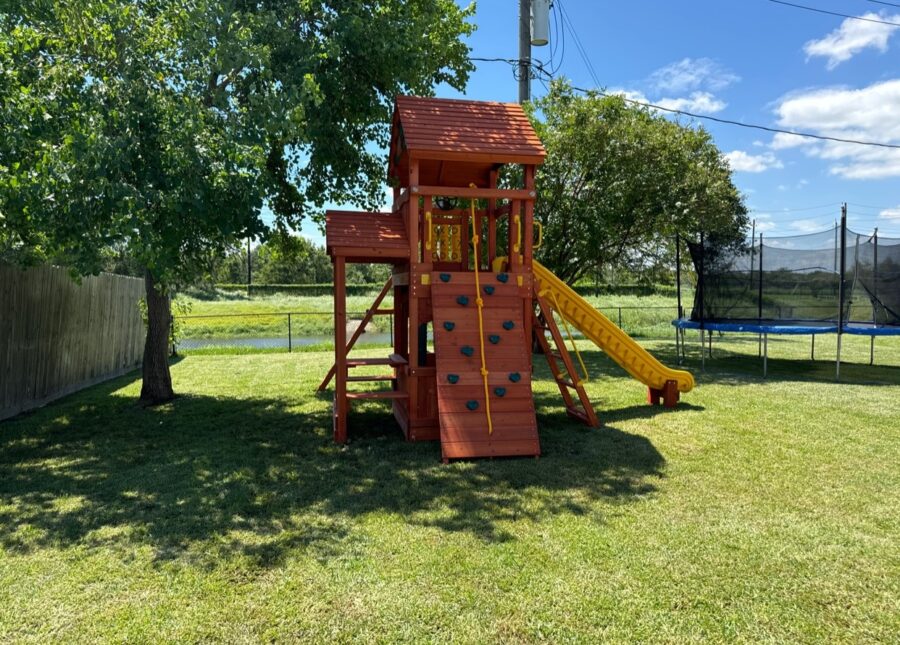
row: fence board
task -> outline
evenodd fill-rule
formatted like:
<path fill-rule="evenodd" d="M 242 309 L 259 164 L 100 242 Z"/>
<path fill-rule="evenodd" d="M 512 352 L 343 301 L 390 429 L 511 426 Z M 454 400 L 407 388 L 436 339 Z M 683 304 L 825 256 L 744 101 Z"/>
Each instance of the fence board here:
<path fill-rule="evenodd" d="M 0 264 L 0 419 L 7 418 L 83 388 L 133 370 L 140 365 L 145 332 L 137 302 L 144 294 L 144 280 L 108 274 L 84 278 L 80 284 L 75 283 L 64 269 L 47 266 L 33 267 L 26 270 Z"/>

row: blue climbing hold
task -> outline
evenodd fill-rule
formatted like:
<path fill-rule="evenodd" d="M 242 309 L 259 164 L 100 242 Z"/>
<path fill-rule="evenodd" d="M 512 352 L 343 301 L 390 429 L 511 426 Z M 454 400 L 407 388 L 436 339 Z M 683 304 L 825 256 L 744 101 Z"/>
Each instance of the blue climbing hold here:
<path fill-rule="evenodd" d="M 498 387 L 494 389 L 494 393 L 499 397 L 504 397 L 506 393 L 506 389 L 502 387 Z"/>
<path fill-rule="evenodd" d="M 447 376 L 447 380 L 450 384 L 454 384 L 458 383 L 460 377 L 456 374 L 448 374 Z"/>
<path fill-rule="evenodd" d="M 501 340 L 500 336 L 496 335 L 490 335 L 489 337 L 489 341 L 493 344 L 498 344 Z"/>
<path fill-rule="evenodd" d="M 448 321 L 443 323 L 443 326 L 446 331 L 453 331 L 455 327 L 455 323 L 453 322 Z"/>
<path fill-rule="evenodd" d="M 495 291 L 495 287 L 491 285 L 486 285 L 484 288 L 485 293 L 488 295 L 492 295 Z"/>
<path fill-rule="evenodd" d="M 451 279 L 451 275 L 447 273 L 441 273 L 439 276 L 440 280 L 445 283 L 449 282 Z"/>
<path fill-rule="evenodd" d="M 466 296 L 462 295 L 463 296 L 458 296 L 456 300 L 458 304 L 464 306 L 468 305 L 470 299 Z"/>
<path fill-rule="evenodd" d="M 474 400 L 471 400 L 466 403 L 466 407 L 471 411 L 473 411 L 477 410 L 479 406 L 478 402 Z"/>
<path fill-rule="evenodd" d="M 474 352 L 474 349 L 470 346 L 462 346 L 460 350 L 463 355 L 469 357 L 473 356 Z"/>
<path fill-rule="evenodd" d="M 504 329 L 508 331 L 514 329 L 515 325 L 513 321 L 504 321 L 502 325 Z"/>
<path fill-rule="evenodd" d="M 510 381 L 514 383 L 518 383 L 521 379 L 521 375 L 517 372 L 512 372 L 514 373 L 510 373 L 508 377 Z"/>
<path fill-rule="evenodd" d="M 509 277 L 507 273 L 501 273 L 497 274 L 497 280 L 502 283 L 506 283 L 508 281 Z"/>

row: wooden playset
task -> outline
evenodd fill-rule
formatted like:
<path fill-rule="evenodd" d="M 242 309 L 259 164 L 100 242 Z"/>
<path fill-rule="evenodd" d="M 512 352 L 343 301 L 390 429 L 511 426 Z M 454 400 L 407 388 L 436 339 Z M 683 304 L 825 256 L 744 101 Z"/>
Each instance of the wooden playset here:
<path fill-rule="evenodd" d="M 440 440 L 443 459 L 541 454 L 531 387 L 533 337 L 541 345 L 569 415 L 593 427 L 599 422 L 583 386 L 588 374 L 573 341 L 569 352 L 554 314 L 558 315 L 571 341 L 571 324 L 649 388 L 648 401 L 674 407 L 681 393 L 694 387 L 690 373 L 666 368 L 532 257 L 542 232 L 533 219 L 536 167 L 543 162 L 546 152 L 519 104 L 409 97 L 397 97 L 394 114 L 388 173 L 395 190 L 392 213 L 329 211 L 326 217 L 326 243 L 334 265 L 335 363 L 318 389 L 324 390 L 334 377 L 334 440 L 343 444 L 348 438 L 348 412 L 353 400 L 391 399 L 395 417 L 408 441 Z M 351 262 L 392 264 L 392 275 L 348 341 L 347 337 L 346 264 Z M 394 352 L 384 358 L 352 358 L 350 352 L 374 315 L 394 314 Z M 498 173 L 507 163 L 521 166 L 519 188 L 499 188 Z M 387 382 L 391 388 L 360 391 L 348 384 Z M 356 368 L 383 365 L 383 375 L 360 375 Z M 393 308 L 382 308 L 382 302 L 393 289 Z"/>

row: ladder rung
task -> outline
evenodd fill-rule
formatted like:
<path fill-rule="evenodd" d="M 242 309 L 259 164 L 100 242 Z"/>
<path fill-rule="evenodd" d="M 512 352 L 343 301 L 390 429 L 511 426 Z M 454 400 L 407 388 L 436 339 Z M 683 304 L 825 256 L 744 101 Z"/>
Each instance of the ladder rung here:
<path fill-rule="evenodd" d="M 348 382 L 363 382 L 386 381 L 391 381 L 397 378 L 393 375 L 371 375 L 369 376 L 348 376 L 346 380 Z"/>
<path fill-rule="evenodd" d="M 576 389 L 579 387 L 573 382 L 565 380 L 557 379 L 557 383 L 558 383 L 572 389 Z"/>
<path fill-rule="evenodd" d="M 571 407 L 567 407 L 567 414 L 574 417 L 587 423 L 590 421 L 587 415 L 582 411 Z"/>
<path fill-rule="evenodd" d="M 408 398 L 408 393 L 400 391 L 387 390 L 385 391 L 363 392 L 347 392 L 347 398 L 353 400 L 364 400 L 387 399 L 401 399 Z"/>
<path fill-rule="evenodd" d="M 348 368 L 376 365 L 388 365 L 394 367 L 405 366 L 407 363 L 406 359 L 396 354 L 392 354 L 386 358 L 360 358 L 348 359 L 346 364 Z"/>
<path fill-rule="evenodd" d="M 372 315 L 386 315 L 395 313 L 395 308 L 381 308 L 379 309 L 370 309 L 365 313 Z"/>

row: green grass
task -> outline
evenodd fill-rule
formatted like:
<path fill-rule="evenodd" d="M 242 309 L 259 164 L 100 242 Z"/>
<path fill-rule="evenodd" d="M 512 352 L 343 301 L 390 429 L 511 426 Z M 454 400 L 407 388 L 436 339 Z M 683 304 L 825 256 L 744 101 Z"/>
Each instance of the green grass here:
<path fill-rule="evenodd" d="M 279 294 L 275 295 L 248 297 L 233 293 L 223 293 L 214 299 L 179 296 L 179 300 L 190 304 L 190 312 L 182 324 L 180 335 L 181 339 L 221 337 L 286 337 L 288 333 L 287 312 L 302 314 L 291 317 L 291 333 L 298 336 L 331 335 L 333 331 L 333 300 L 331 296 L 308 297 Z M 347 298 L 347 309 L 350 318 L 359 320 L 372 304 L 378 292 L 365 296 L 351 296 Z M 377 316 L 367 329 L 373 332 L 388 332 L 390 328 L 389 317 Z M 382 306 L 387 308 L 391 306 L 392 299 L 388 294 Z"/>
<path fill-rule="evenodd" d="M 283 295 L 245 297 L 234 293 L 220 293 L 215 299 L 179 296 L 179 300 L 190 303 L 190 316 L 182 321 L 180 339 L 262 337 L 286 337 L 288 333 L 287 312 L 303 314 L 291 316 L 291 331 L 294 336 L 333 335 L 333 299 L 329 296 L 314 297 Z M 671 320 L 676 317 L 676 298 L 664 296 L 608 296 L 588 297 L 587 300 L 615 322 L 619 322 L 620 306 L 622 327 L 632 335 L 648 338 L 673 337 Z M 364 296 L 348 296 L 347 308 L 351 319 L 359 320 L 372 304 L 377 293 Z M 390 317 L 378 315 L 368 327 L 368 331 L 386 333 L 390 331 Z M 391 305 L 392 297 L 388 294 L 382 306 L 388 309 Z"/>
<path fill-rule="evenodd" d="M 834 383 L 826 339 L 819 339 L 820 363 L 794 359 L 808 353 L 808 339 L 771 342 L 770 379 L 761 380 L 755 342 L 726 339 L 715 343 L 713 359 L 701 373 L 696 343 L 688 357 L 699 383 L 674 412 L 645 406 L 643 389 L 593 349 L 585 353 L 593 378 L 588 386 L 605 426 L 594 431 L 567 420 L 545 365 L 538 362 L 535 392 L 544 457 L 441 464 L 438 444 L 405 444 L 383 404 L 358 405 L 351 414 L 351 444 L 342 448 L 331 443 L 330 397 L 313 391 L 332 358 L 326 353 L 190 356 L 172 366 L 178 400 L 148 411 L 134 405 L 140 386 L 132 375 L 88 390 L 0 426 L 0 642 L 142 641 L 487 642 L 709 641 L 730 642 L 895 642 L 900 629 L 900 426 L 900 339 L 878 340 L 877 367 L 867 367 L 868 343 L 848 338 L 843 384 Z M 651 345 L 664 361 L 674 362 L 672 342 Z"/>

